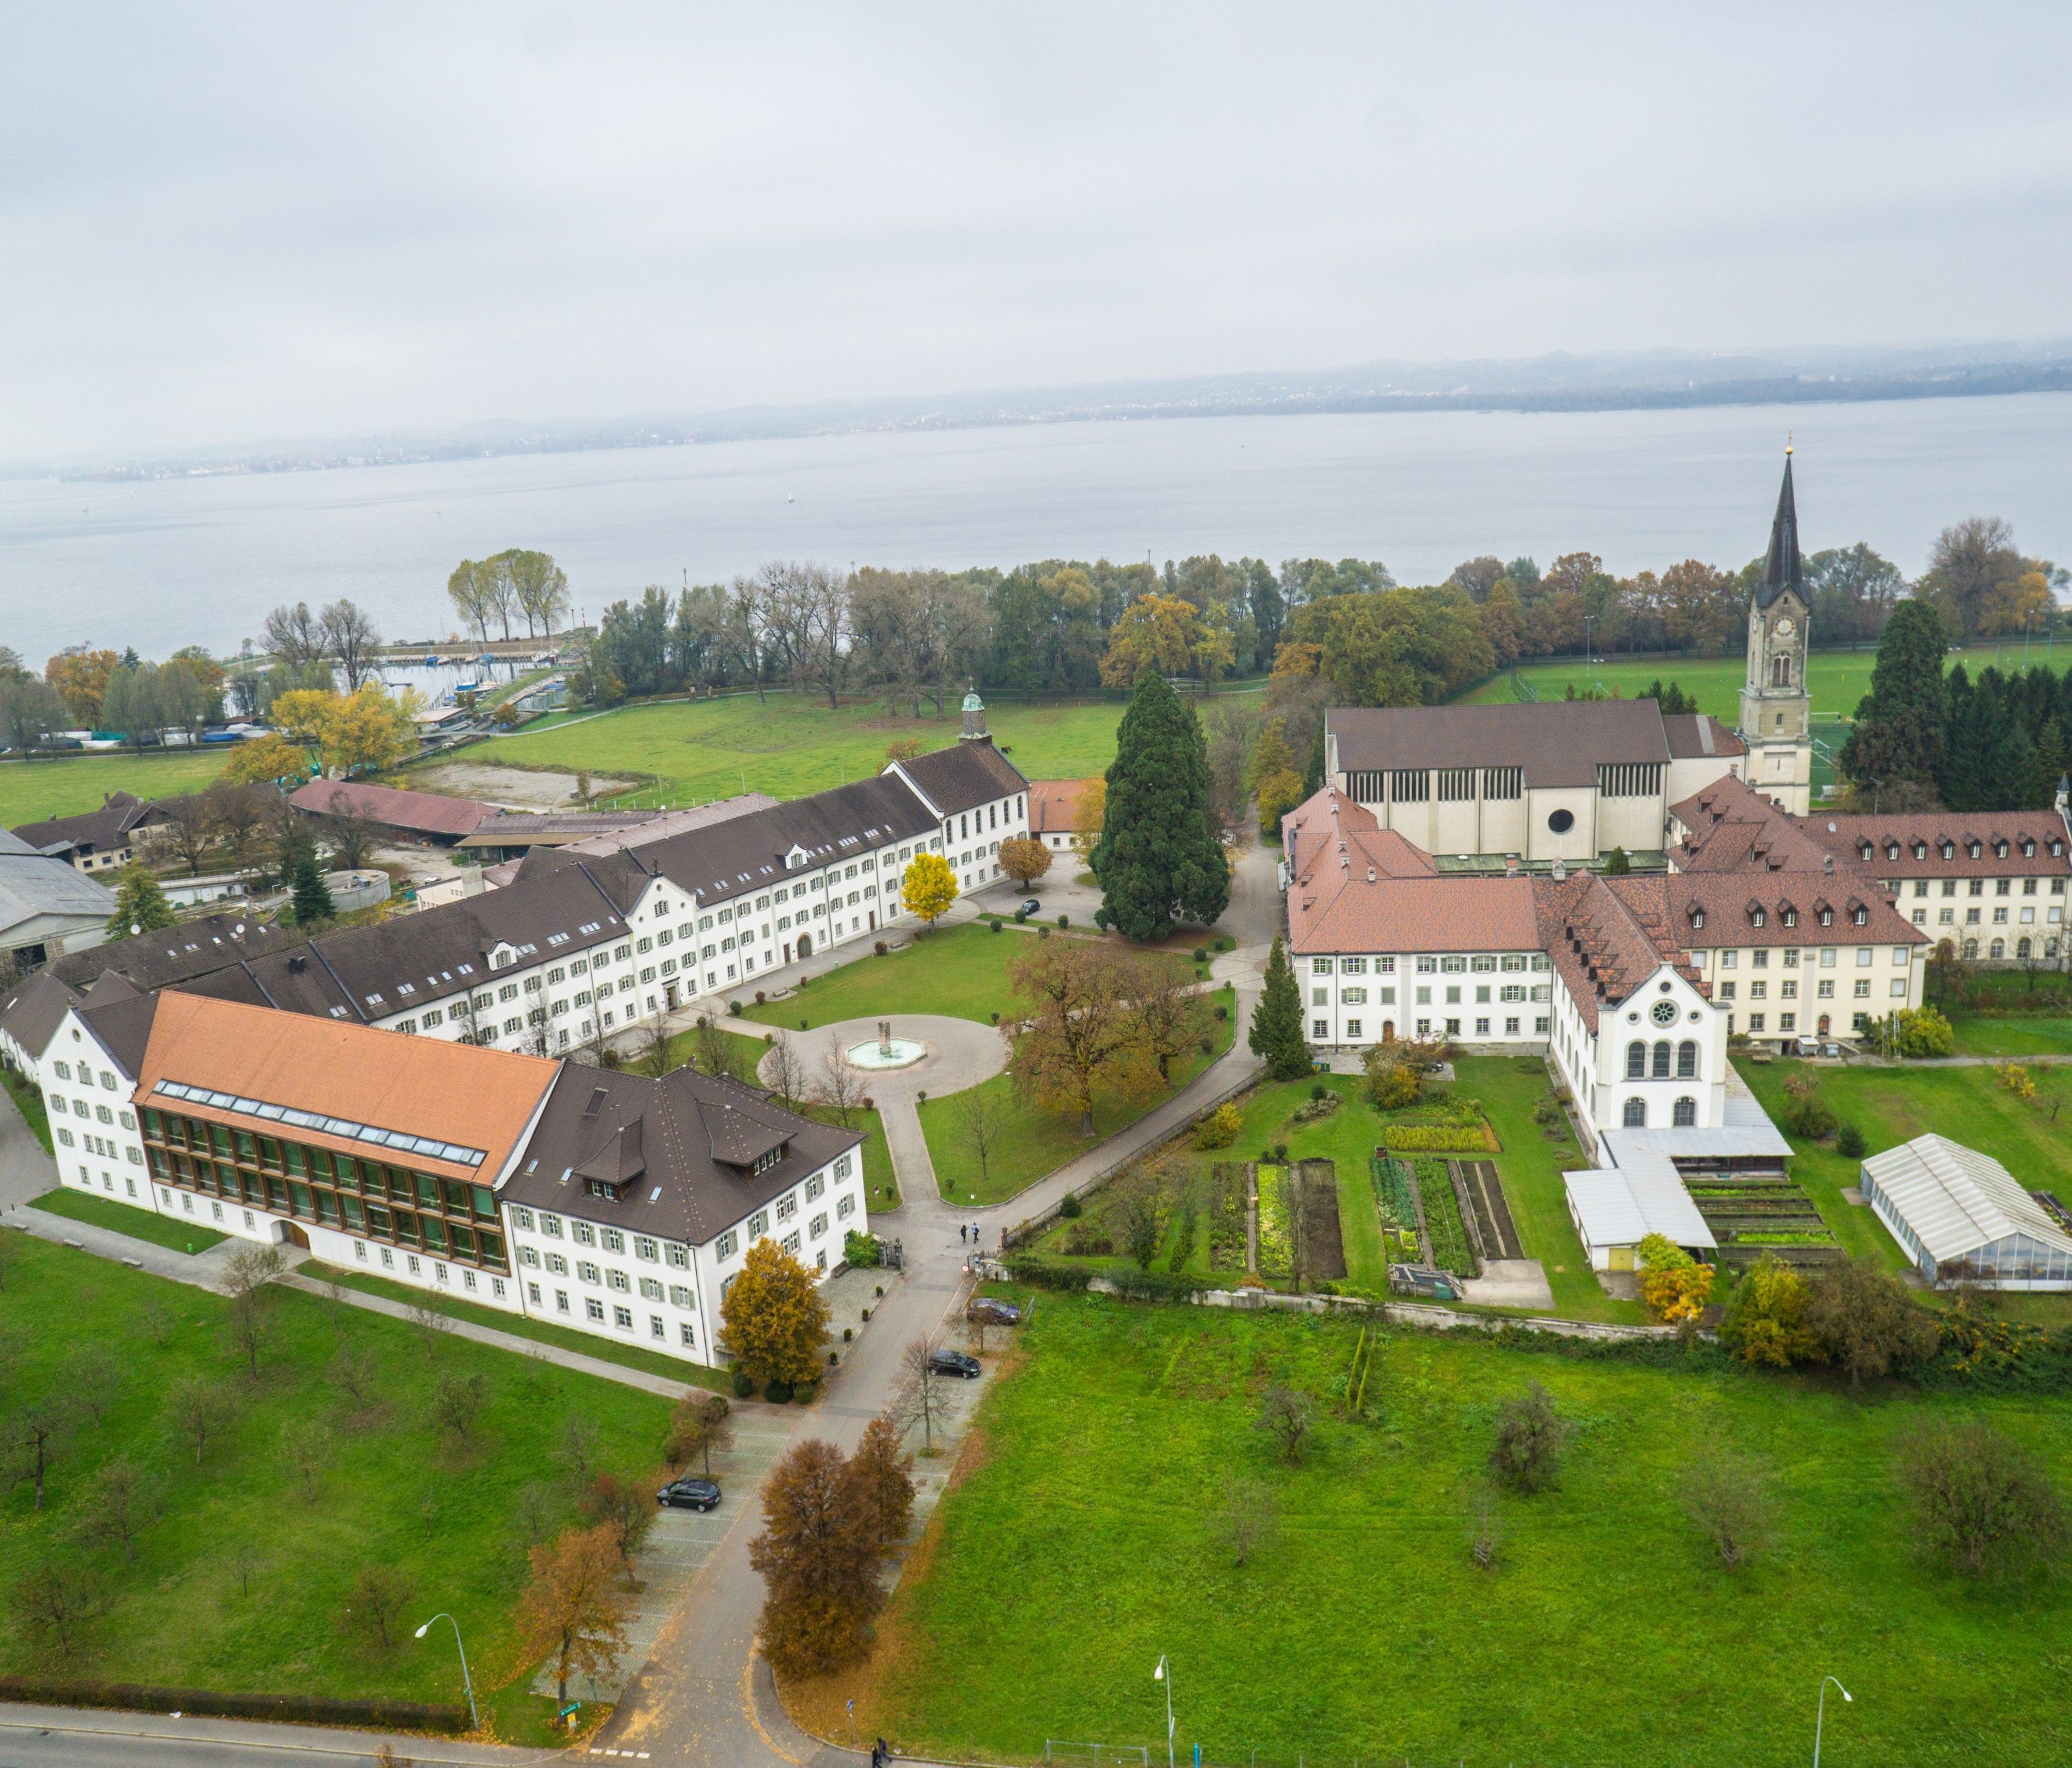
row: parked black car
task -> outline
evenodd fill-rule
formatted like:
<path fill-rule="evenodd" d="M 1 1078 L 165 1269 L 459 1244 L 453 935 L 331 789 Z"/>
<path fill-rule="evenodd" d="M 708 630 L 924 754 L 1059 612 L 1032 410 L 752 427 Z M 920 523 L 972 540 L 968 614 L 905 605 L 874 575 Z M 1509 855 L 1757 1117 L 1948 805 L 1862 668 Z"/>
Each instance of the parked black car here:
<path fill-rule="evenodd" d="M 982 1373 L 981 1366 L 976 1359 L 964 1353 L 944 1348 L 931 1353 L 929 1360 L 930 1369 L 937 1374 L 975 1379 Z"/>
<path fill-rule="evenodd" d="M 688 1508 L 709 1512 L 716 1508 L 721 1501 L 721 1489 L 715 1482 L 700 1477 L 685 1476 L 670 1482 L 658 1491 L 658 1503 L 664 1507 Z"/>
<path fill-rule="evenodd" d="M 983 1320 L 990 1324 L 1008 1326 L 1018 1326 L 1022 1317 L 1021 1310 L 1013 1305 L 995 1298 L 980 1297 L 972 1299 L 967 1305 L 966 1318 L 969 1320 Z"/>
<path fill-rule="evenodd" d="M 1040 900 L 1032 898 L 1024 901 L 1020 906 L 1018 914 L 1021 919 L 1041 913 L 1042 906 Z"/>

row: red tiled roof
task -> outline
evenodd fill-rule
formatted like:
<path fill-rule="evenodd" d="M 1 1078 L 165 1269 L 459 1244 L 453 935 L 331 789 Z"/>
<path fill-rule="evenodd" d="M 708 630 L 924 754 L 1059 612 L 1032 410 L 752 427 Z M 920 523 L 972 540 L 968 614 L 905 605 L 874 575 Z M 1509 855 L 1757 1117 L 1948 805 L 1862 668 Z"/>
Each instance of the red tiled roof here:
<path fill-rule="evenodd" d="M 291 801 L 298 809 L 309 815 L 356 816 L 370 822 L 427 834 L 461 837 L 472 833 L 484 819 L 499 813 L 494 805 L 450 796 L 410 791 L 371 783 L 322 779 L 312 780 L 292 794 Z"/>
<path fill-rule="evenodd" d="M 1032 834 L 1070 834 L 1077 831 L 1079 797 L 1096 779 L 1092 779 L 1031 780 L 1028 787 L 1030 825 Z"/>
<path fill-rule="evenodd" d="M 2065 824 L 2054 812 L 2031 810 L 2008 812 L 1938 812 L 1901 815 L 1815 814 L 1803 821 L 1808 837 L 1831 853 L 1886 876 L 1922 877 L 1967 877 L 2072 874 L 2072 847 Z M 2025 843 L 2033 843 L 2034 853 L 2024 855 Z M 1866 841 L 1873 851 L 1867 860 L 1861 853 Z M 1996 850 L 2004 842 L 2008 850 L 2004 858 Z M 1978 858 L 1970 856 L 1974 842 L 1980 848 Z M 1893 843 L 1900 849 L 1896 859 L 1889 852 Z"/>

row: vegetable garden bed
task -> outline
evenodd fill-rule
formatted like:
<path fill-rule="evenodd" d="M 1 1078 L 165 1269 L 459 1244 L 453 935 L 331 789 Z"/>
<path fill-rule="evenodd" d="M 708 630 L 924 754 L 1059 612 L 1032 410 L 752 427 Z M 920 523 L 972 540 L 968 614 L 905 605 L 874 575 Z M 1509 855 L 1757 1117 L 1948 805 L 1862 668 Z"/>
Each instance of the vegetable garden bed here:
<path fill-rule="evenodd" d="M 1436 1158 L 1420 1157 L 1412 1163 L 1414 1180 L 1429 1244 L 1429 1264 L 1463 1277 L 1479 1276 L 1479 1264 L 1474 1256 L 1464 1226 L 1445 1162 Z"/>

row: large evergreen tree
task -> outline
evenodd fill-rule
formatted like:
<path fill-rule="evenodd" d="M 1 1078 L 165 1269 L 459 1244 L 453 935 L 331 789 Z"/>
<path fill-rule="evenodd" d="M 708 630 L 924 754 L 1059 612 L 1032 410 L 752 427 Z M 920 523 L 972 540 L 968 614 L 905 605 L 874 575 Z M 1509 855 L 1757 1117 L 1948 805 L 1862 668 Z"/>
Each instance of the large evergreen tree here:
<path fill-rule="evenodd" d="M 1934 609 L 1922 601 L 1901 602 L 1885 626 L 1869 693 L 1858 705 L 1856 725 L 1840 755 L 1841 771 L 1852 782 L 1874 790 L 1906 783 L 1930 785 L 1942 779 L 1945 706 L 1942 660 L 1946 647 L 1942 625 Z"/>
<path fill-rule="evenodd" d="M 1102 886 L 1104 923 L 1135 940 L 1157 940 L 1169 935 L 1178 919 L 1211 924 L 1228 905 L 1229 870 L 1210 809 L 1210 778 L 1204 740 L 1196 717 L 1162 677 L 1146 672 L 1119 727 L 1116 758 L 1106 775 L 1108 790 L 1103 834 L 1092 857 L 1092 868 Z"/>
<path fill-rule="evenodd" d="M 120 874 L 113 911 L 105 925 L 109 937 L 118 939 L 174 925 L 177 918 L 158 882 L 141 861 L 133 861 Z"/>
<path fill-rule="evenodd" d="M 1280 938 L 1276 937 L 1272 947 L 1264 990 L 1255 1010 L 1248 1038 L 1248 1047 L 1267 1063 L 1271 1078 L 1283 1081 L 1298 1079 L 1310 1071 L 1310 1059 L 1304 1034 L 1301 997 Z"/>
<path fill-rule="evenodd" d="M 298 849 L 292 862 L 290 876 L 294 919 L 298 927 L 307 927 L 335 918 L 336 910 L 311 845 L 305 845 Z"/>

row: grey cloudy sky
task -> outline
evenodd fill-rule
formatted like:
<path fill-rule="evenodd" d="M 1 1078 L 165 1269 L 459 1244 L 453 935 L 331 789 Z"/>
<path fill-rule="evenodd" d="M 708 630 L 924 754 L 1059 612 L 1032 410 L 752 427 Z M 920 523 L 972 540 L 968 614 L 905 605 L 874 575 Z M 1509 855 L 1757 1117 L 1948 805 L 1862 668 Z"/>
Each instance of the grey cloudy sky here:
<path fill-rule="evenodd" d="M 15 2 L 0 18 L 0 458 L 178 448 L 258 438 L 1086 380 L 1578 349 L 1878 343 L 2062 335 L 2072 282 L 2072 6 L 1243 7 L 528 6 L 51 6 Z"/>

